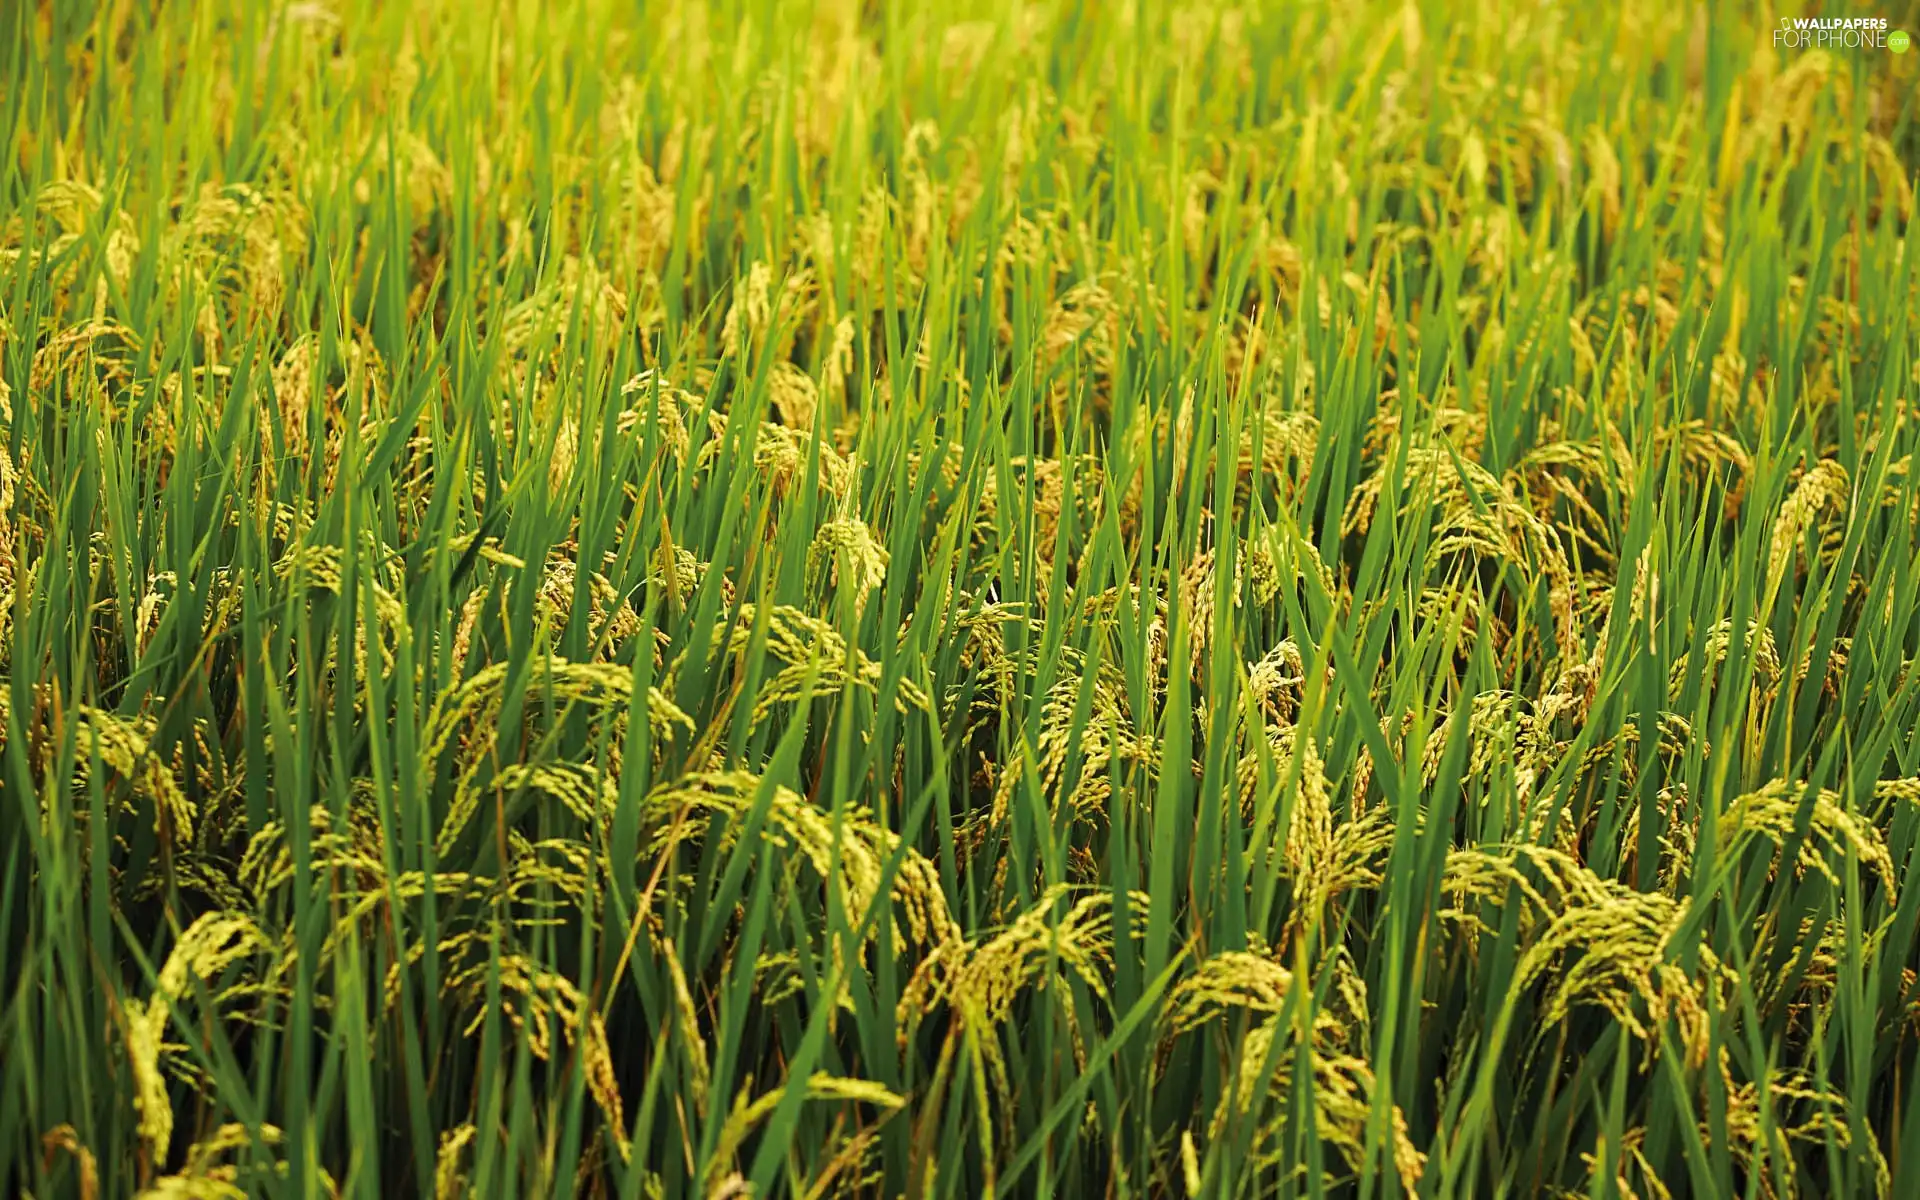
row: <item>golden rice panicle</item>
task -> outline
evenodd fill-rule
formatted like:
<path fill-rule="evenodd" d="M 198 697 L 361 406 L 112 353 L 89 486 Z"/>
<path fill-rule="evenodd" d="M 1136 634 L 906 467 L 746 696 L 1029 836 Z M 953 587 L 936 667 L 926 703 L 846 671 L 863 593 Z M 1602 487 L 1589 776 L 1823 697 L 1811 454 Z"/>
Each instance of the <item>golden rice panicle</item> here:
<path fill-rule="evenodd" d="M 1766 582 L 1770 594 L 1778 589 L 1800 549 L 1804 535 L 1823 509 L 1831 508 L 1844 515 L 1850 502 L 1851 488 L 1848 472 L 1839 462 L 1823 458 L 1804 474 L 1784 502 L 1774 522 L 1769 542 Z"/>
<path fill-rule="evenodd" d="M 237 915 L 211 913 L 201 916 L 179 936 L 158 974 L 151 997 L 122 1001 L 121 1024 L 134 1086 L 134 1106 L 139 1115 L 138 1129 L 153 1161 L 164 1161 L 176 1119 L 161 1068 L 163 1056 L 175 1048 L 164 1040 L 174 1005 L 182 999 L 193 981 L 212 981 L 232 965 L 267 949 L 267 941 L 252 921 Z"/>
<path fill-rule="evenodd" d="M 872 529 L 857 517 L 845 516 L 826 521 L 820 528 L 807 552 L 808 577 L 821 591 L 830 586 L 850 593 L 856 608 L 863 606 L 869 594 L 884 582 L 889 559 L 888 551 L 875 538 Z"/>

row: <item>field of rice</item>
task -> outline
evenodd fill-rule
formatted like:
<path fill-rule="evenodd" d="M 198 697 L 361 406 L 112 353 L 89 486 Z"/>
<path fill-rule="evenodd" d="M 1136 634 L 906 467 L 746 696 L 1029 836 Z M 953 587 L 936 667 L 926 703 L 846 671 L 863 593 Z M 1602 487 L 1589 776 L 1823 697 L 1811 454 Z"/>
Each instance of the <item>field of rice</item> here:
<path fill-rule="evenodd" d="M 1911 244 L 1920 138 L 1920 11 L 1819 34 L 1730 0 L 772 1 L 21 0 L 0 6 L 0 1191 L 15 1198 L 434 1197 L 1633 1197 L 1920 1197 L 1920 267 Z"/>

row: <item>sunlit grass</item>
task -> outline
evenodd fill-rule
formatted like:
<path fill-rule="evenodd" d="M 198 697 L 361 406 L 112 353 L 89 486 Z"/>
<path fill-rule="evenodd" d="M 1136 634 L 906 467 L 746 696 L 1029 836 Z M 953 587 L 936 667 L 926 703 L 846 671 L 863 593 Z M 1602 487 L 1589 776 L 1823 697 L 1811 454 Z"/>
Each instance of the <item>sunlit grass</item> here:
<path fill-rule="evenodd" d="M 162 2 L 0 6 L 0 1122 L 0 1177 L 12 1193 L 51 1196 L 1800 1196 L 1920 1194 L 1919 577 L 1913 53 L 1771 49 L 1768 17 L 1731 5 L 905 5 Z"/>

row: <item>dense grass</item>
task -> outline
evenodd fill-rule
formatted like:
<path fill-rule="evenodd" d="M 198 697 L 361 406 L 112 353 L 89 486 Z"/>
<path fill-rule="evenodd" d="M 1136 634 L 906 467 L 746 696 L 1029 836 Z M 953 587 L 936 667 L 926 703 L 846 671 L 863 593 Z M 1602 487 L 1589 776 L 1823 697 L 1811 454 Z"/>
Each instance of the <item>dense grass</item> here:
<path fill-rule="evenodd" d="M 951 20 L 933 3 L 663 6 L 163 2 L 0 5 L 0 683 L 0 1182 L 32 1196 L 393 1196 L 1920 1195 L 1920 682 L 1913 105 L 1920 54 L 1771 50 L 1771 15 L 1676 4 L 997 4 Z"/>

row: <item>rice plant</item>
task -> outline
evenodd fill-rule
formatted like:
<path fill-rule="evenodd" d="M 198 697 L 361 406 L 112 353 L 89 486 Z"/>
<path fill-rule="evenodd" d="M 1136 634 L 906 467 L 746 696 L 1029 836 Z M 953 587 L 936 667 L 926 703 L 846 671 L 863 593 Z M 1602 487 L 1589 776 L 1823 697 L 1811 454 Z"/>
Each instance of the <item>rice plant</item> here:
<path fill-rule="evenodd" d="M 1780 14 L 1731 3 L 815 0 L 795 4 L 312 0 L 19 1 L 0 10 L 0 1181 L 17 1197 L 1787 1197 L 1920 1195 L 1920 472 L 1920 269 L 1912 252 L 1920 61 L 1887 31 L 1782 44 Z"/>

